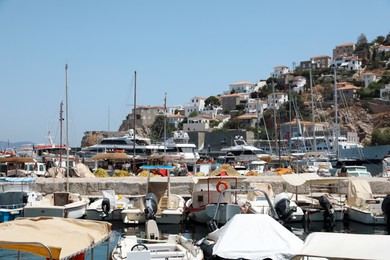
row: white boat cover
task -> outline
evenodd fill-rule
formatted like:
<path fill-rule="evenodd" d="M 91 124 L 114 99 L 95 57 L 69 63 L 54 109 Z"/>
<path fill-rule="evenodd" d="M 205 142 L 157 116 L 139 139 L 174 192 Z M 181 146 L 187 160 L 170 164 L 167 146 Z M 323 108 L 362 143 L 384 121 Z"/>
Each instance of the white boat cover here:
<path fill-rule="evenodd" d="M 359 234 L 341 233 L 317 232 L 313 232 L 307 237 L 300 253 L 293 258 L 294 260 L 301 259 L 308 259 L 303 256 L 314 257 L 318 257 L 330 259 L 365 259 L 369 260 L 373 259 L 380 260 L 389 259 L 389 254 L 388 250 L 390 243 L 390 236 L 386 235 Z"/>
<path fill-rule="evenodd" d="M 237 214 L 219 229 L 209 234 L 208 238 L 216 242 L 213 248 L 213 254 L 223 258 L 234 259 L 242 258 L 245 259 L 259 259 L 270 258 L 275 260 L 284 259 L 290 259 L 302 249 L 303 241 L 271 217 L 264 214 Z"/>
<path fill-rule="evenodd" d="M 0 224 L 0 248 L 4 248 L 12 250 L 18 250 L 31 253 L 43 257 L 50 258 L 49 252 L 41 245 L 31 243 L 42 243 L 51 249 L 53 259 L 66 259 L 84 252 L 94 247 L 98 244 L 109 238 L 111 233 L 111 224 L 103 221 L 96 221 L 81 219 L 58 218 L 52 217 L 39 217 L 37 218 L 19 218 L 13 221 L 5 222 Z"/>

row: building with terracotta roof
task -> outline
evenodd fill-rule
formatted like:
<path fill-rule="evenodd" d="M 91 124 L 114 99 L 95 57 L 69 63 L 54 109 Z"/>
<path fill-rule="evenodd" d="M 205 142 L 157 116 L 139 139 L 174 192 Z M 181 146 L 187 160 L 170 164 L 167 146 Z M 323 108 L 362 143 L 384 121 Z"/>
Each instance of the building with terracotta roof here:
<path fill-rule="evenodd" d="M 199 114 L 204 110 L 205 106 L 205 102 L 206 98 L 202 97 L 193 97 L 194 98 L 191 98 L 190 102 L 185 108 L 184 114 L 187 118 L 191 113 L 195 112 Z"/>
<path fill-rule="evenodd" d="M 355 101 L 359 98 L 358 94 L 358 90 L 361 88 L 352 85 L 347 82 L 339 82 L 341 83 L 337 83 L 338 96 L 339 104 L 346 103 L 351 103 Z"/>
<path fill-rule="evenodd" d="M 333 48 L 333 59 L 341 55 L 346 56 L 353 56 L 354 52 L 356 48 L 354 43 L 344 43 L 346 44 L 341 44 L 336 46 L 334 50 Z"/>
<path fill-rule="evenodd" d="M 274 66 L 274 71 L 270 73 L 270 77 L 275 78 L 279 78 L 281 75 L 289 72 L 289 70 L 287 66 L 276 66 L 275 68 Z"/>
<path fill-rule="evenodd" d="M 355 56 L 348 56 L 340 55 L 333 60 L 331 65 L 332 67 L 336 66 L 337 68 L 342 69 L 346 71 L 361 70 L 362 68 L 362 59 L 359 58 Z"/>

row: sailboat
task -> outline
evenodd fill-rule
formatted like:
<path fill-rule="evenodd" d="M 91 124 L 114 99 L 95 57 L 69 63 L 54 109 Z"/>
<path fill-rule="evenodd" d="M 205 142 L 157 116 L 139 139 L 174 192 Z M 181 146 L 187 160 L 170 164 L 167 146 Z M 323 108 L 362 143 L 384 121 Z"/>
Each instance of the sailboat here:
<path fill-rule="evenodd" d="M 69 192 L 69 167 L 66 167 L 66 192 L 54 192 L 54 193 L 45 195 L 42 200 L 32 202 L 24 207 L 23 213 L 24 217 L 33 217 L 48 216 L 53 217 L 76 218 L 82 218 L 86 214 L 86 210 L 89 203 L 89 199 L 84 197 L 77 193 L 73 193 Z M 67 63 L 65 67 L 66 75 L 66 147 L 69 147 L 68 134 L 68 66 Z M 69 166 L 69 149 L 67 149 L 66 160 L 67 161 L 66 165 Z M 60 122 L 62 122 L 62 113 L 60 116 Z"/>

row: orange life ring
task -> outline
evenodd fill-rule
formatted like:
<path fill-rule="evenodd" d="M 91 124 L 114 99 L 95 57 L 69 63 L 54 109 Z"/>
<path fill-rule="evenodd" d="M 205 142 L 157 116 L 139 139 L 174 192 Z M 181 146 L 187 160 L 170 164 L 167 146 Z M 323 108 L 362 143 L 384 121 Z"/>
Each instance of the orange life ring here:
<path fill-rule="evenodd" d="M 228 184 L 224 181 L 219 181 L 216 186 L 216 190 L 220 193 L 227 189 L 228 189 Z M 221 187 L 222 186 L 225 188 L 221 189 Z"/>

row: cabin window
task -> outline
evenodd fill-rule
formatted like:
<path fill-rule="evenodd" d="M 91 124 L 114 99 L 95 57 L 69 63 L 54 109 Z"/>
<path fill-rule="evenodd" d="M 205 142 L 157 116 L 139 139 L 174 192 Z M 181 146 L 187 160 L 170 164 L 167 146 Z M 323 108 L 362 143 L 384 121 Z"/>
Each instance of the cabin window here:
<path fill-rule="evenodd" d="M 201 196 L 198 196 L 198 202 L 203 202 L 203 196 L 199 195 Z"/>

